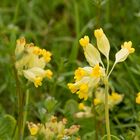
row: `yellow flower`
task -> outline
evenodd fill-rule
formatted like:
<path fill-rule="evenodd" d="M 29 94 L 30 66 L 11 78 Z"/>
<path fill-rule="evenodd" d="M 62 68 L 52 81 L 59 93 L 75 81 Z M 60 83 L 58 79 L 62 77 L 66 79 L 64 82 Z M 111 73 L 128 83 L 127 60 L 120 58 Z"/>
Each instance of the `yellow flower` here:
<path fill-rule="evenodd" d="M 110 45 L 108 40 L 101 27 L 100 29 L 96 29 L 94 32 L 94 34 L 96 38 L 97 42 L 97 46 L 101 53 L 106 56 L 107 59 L 109 59 L 109 57 Z"/>
<path fill-rule="evenodd" d="M 44 49 L 39 48 L 38 46 L 34 46 L 34 45 L 35 44 L 31 43 L 26 44 L 26 42 L 25 38 L 21 38 L 17 40 L 17 43 L 15 51 L 15 55 L 18 56 L 18 55 L 20 56 L 15 58 L 18 60 L 16 61 L 15 66 L 19 75 L 23 76 L 30 81 L 34 83 L 35 87 L 41 86 L 43 78 L 48 77 L 50 79 L 52 76 L 53 74 L 50 69 L 46 70 L 44 69 L 47 63 L 51 60 L 51 56 L 52 54 Z M 23 54 L 21 55 L 18 54 Z"/>
<path fill-rule="evenodd" d="M 79 103 L 79 106 L 78 106 L 80 110 L 84 110 L 85 106 L 84 103 Z"/>
<path fill-rule="evenodd" d="M 82 99 L 87 100 L 88 98 L 88 85 L 86 84 L 81 84 L 80 87 L 79 91 L 77 93 L 79 98 Z"/>
<path fill-rule="evenodd" d="M 72 83 L 68 83 L 67 85 L 69 89 L 70 89 L 72 93 L 74 93 L 78 90 L 76 86 Z"/>
<path fill-rule="evenodd" d="M 93 100 L 93 102 L 95 106 L 101 103 L 102 101 L 100 99 L 96 98 Z"/>
<path fill-rule="evenodd" d="M 91 75 L 91 76 L 96 77 L 97 77 L 97 78 L 102 76 L 103 74 L 99 65 L 98 63 L 93 69 Z"/>
<path fill-rule="evenodd" d="M 37 55 L 41 55 L 42 50 L 38 47 L 36 45 L 33 50 L 33 53 Z"/>
<path fill-rule="evenodd" d="M 51 70 L 47 69 L 45 72 L 45 76 L 50 79 L 52 78 L 53 72 Z"/>
<path fill-rule="evenodd" d="M 23 71 L 24 75 L 24 77 L 28 79 L 30 81 L 34 83 L 35 87 L 41 86 L 42 84 L 43 77 L 39 76 L 34 72 L 33 73 L 32 69 L 28 69 L 30 70 L 25 70 Z"/>
<path fill-rule="evenodd" d="M 136 103 L 139 104 L 140 104 L 140 91 L 137 95 L 136 99 Z"/>
<path fill-rule="evenodd" d="M 76 71 L 75 69 L 75 74 L 74 79 L 77 81 L 81 80 L 82 77 L 85 76 L 86 73 L 85 70 L 79 67 Z"/>
<path fill-rule="evenodd" d="M 125 43 L 121 46 L 121 50 L 116 53 L 115 58 L 116 58 L 115 63 L 122 62 L 126 60 L 129 54 L 134 53 L 135 49 L 133 48 L 132 47 L 132 42 L 130 41 L 128 42 L 123 42 Z"/>
<path fill-rule="evenodd" d="M 28 124 L 28 128 L 31 134 L 32 136 L 33 134 L 33 136 L 37 134 L 39 130 L 39 126 L 31 122 L 29 123 Z"/>
<path fill-rule="evenodd" d="M 120 100 L 122 97 L 121 95 L 115 92 L 112 92 L 111 96 L 114 101 Z"/>
<path fill-rule="evenodd" d="M 43 78 L 41 77 L 37 77 L 34 79 L 34 83 L 35 87 L 41 86 L 42 84 L 42 82 Z"/>
<path fill-rule="evenodd" d="M 132 42 L 130 41 L 128 42 L 124 42 L 124 45 L 121 46 L 122 49 L 125 48 L 130 52 L 128 53 L 134 53 L 135 49 L 133 48 L 132 47 Z"/>
<path fill-rule="evenodd" d="M 79 41 L 79 42 L 82 47 L 86 47 L 89 43 L 89 37 L 88 36 L 84 36 L 84 38 L 81 38 Z"/>
<path fill-rule="evenodd" d="M 42 54 L 44 58 L 47 63 L 50 62 L 52 54 L 48 51 L 47 52 L 44 48 L 41 53 Z"/>
<path fill-rule="evenodd" d="M 111 102 L 112 106 L 118 104 L 122 101 L 124 96 L 121 94 L 115 93 L 117 92 L 112 92 L 113 93 L 109 96 L 110 104 Z"/>

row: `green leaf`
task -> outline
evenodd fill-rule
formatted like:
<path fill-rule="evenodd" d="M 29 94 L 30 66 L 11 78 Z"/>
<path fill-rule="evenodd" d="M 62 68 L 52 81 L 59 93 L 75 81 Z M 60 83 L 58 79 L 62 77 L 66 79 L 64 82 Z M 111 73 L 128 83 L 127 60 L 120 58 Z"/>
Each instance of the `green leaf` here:
<path fill-rule="evenodd" d="M 67 113 L 72 115 L 77 112 L 78 112 L 78 104 L 75 100 L 71 99 L 67 101 L 64 108 L 66 114 Z"/>
<path fill-rule="evenodd" d="M 3 115 L 5 116 L 0 117 L 0 140 L 10 140 L 12 136 L 16 125 L 16 121 L 12 116 L 8 115 Z"/>
<path fill-rule="evenodd" d="M 49 97 L 44 101 L 44 105 L 48 112 L 52 112 L 55 107 L 55 106 L 57 102 L 54 98 L 50 97 Z"/>

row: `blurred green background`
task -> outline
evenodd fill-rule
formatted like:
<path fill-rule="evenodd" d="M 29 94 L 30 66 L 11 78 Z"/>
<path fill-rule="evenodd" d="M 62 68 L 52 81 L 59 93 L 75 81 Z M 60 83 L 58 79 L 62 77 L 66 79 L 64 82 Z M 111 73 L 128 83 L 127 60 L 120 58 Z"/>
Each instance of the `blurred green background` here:
<path fill-rule="evenodd" d="M 1 116 L 5 114 L 10 114 L 17 118 L 17 108 L 16 104 L 17 100 L 16 93 L 16 87 L 14 77 L 12 56 L 14 53 L 16 39 L 22 36 L 26 38 L 27 42 L 34 42 L 35 44 L 52 52 L 53 56 L 50 67 L 54 73 L 53 80 L 44 82 L 42 87 L 36 89 L 31 86 L 30 102 L 28 120 L 41 120 L 41 110 L 48 95 L 55 97 L 57 104 L 55 110 L 55 114 L 59 116 L 65 116 L 69 118 L 69 122 L 82 123 L 81 135 L 92 132 L 92 125 L 88 119 L 83 121 L 75 120 L 70 113 L 76 112 L 75 106 L 76 100 L 73 104 L 73 99 L 80 101 L 76 96 L 71 94 L 67 87 L 67 83 L 72 81 L 74 70 L 79 66 L 86 66 L 87 64 L 84 57 L 82 48 L 79 45 L 79 39 L 85 35 L 89 35 L 90 38 L 95 45 L 95 38 L 93 34 L 94 29 L 102 27 L 110 42 L 111 48 L 110 63 L 112 64 L 114 60 L 114 56 L 117 50 L 119 50 L 123 42 L 131 40 L 133 43 L 133 47 L 136 49 L 135 54 L 132 54 L 127 61 L 117 65 L 110 80 L 111 86 L 116 91 L 125 95 L 124 101 L 111 112 L 111 119 L 112 133 L 113 133 L 123 140 L 130 140 L 134 138 L 139 134 L 140 116 L 139 114 L 140 108 L 135 102 L 136 93 L 140 90 L 140 58 L 139 54 L 140 50 L 140 1 L 138 0 L 17 0 L 13 1 L 7 0 L 1 0 L 0 3 L 0 98 L 0 112 Z M 69 101 L 72 106 L 69 113 L 66 110 L 69 105 Z"/>

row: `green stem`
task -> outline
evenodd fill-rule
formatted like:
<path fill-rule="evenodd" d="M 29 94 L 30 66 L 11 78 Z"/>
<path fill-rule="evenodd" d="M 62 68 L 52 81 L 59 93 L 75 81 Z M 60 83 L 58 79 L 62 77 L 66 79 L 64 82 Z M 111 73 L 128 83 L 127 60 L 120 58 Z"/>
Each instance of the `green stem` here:
<path fill-rule="evenodd" d="M 116 63 L 114 63 L 107 77 L 108 79 L 110 75 L 115 67 Z"/>
<path fill-rule="evenodd" d="M 18 133 L 17 134 L 15 130 L 15 135 L 18 135 L 16 136 L 17 140 L 20 140 L 20 132 L 22 123 L 21 125 L 21 117 L 22 119 L 21 114 L 22 116 L 21 112 L 22 100 L 21 90 L 20 83 L 18 76 L 17 71 L 15 67 L 15 56 L 12 56 L 13 65 L 13 69 L 16 83 L 16 91 L 17 95 L 18 107 L 17 109 L 18 111 L 17 126 Z"/>
<path fill-rule="evenodd" d="M 107 58 L 107 66 L 106 75 L 108 75 L 109 67 L 109 58 Z"/>
<path fill-rule="evenodd" d="M 23 114 L 23 123 L 22 134 L 24 138 L 25 123 L 26 125 L 27 115 L 28 111 L 29 97 L 29 89 L 27 89 L 26 94 L 25 104 L 25 108 Z"/>
<path fill-rule="evenodd" d="M 109 115 L 109 111 L 108 98 L 108 87 L 109 89 L 108 85 L 109 87 L 108 82 L 108 78 L 104 79 L 106 80 L 105 83 L 105 114 L 106 126 L 107 136 L 107 140 L 111 140 L 110 128 Z"/>

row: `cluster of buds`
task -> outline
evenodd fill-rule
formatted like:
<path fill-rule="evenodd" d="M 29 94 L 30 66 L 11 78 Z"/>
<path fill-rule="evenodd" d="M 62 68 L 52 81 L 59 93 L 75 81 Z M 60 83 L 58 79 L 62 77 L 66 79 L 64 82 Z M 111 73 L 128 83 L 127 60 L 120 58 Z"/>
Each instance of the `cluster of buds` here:
<path fill-rule="evenodd" d="M 35 124 L 31 122 L 29 123 L 28 121 L 28 126 L 30 133 L 33 137 L 39 137 L 37 136 L 42 135 L 44 136 L 44 140 L 52 140 L 54 139 L 59 140 L 68 139 L 79 131 L 80 127 L 79 125 L 73 125 L 69 128 L 66 128 L 67 120 L 68 119 L 64 118 L 60 121 L 57 121 L 57 117 L 53 116 L 48 120 L 49 121 L 44 124 Z"/>
<path fill-rule="evenodd" d="M 36 87 L 41 86 L 43 78 L 47 77 L 47 78 L 51 79 L 51 78 L 53 74 L 51 70 L 49 69 L 45 69 L 47 63 L 49 63 L 51 59 L 51 55 L 52 55 L 50 52 L 40 48 L 32 43 L 27 44 L 25 38 L 21 38 L 17 40 L 17 42 L 15 51 L 16 61 L 15 66 L 19 75 L 22 75 L 31 82 L 33 82 L 35 86 Z"/>
<path fill-rule="evenodd" d="M 77 96 L 81 99 L 87 100 L 92 94 L 93 90 L 95 87 L 97 88 L 101 82 L 105 84 L 106 80 L 107 79 L 108 79 L 112 71 L 117 63 L 122 62 L 127 59 L 128 55 L 134 52 L 135 50 L 136 49 L 132 48 L 132 43 L 131 41 L 125 42 L 124 43 L 121 47 L 121 49 L 116 53 L 115 57 L 115 61 L 113 67 L 112 67 L 109 72 L 109 58 L 110 48 L 110 44 L 108 39 L 101 28 L 94 31 L 94 34 L 96 38 L 97 44 L 97 48 L 90 43 L 90 40 L 88 36 L 85 36 L 79 40 L 79 42 L 82 47 L 83 48 L 85 57 L 90 66 L 88 66 L 81 68 L 81 67 L 76 70 L 75 69 L 74 81 L 75 79 L 74 83 L 68 83 L 68 86 L 72 93 L 75 93 L 79 95 Z M 103 54 L 106 58 L 107 62 L 107 66 L 106 67 L 101 59 L 101 54 Z M 113 98 L 115 96 L 116 98 L 116 94 L 114 94 L 109 97 L 109 98 Z M 96 101 L 97 103 L 97 98 Z"/>

